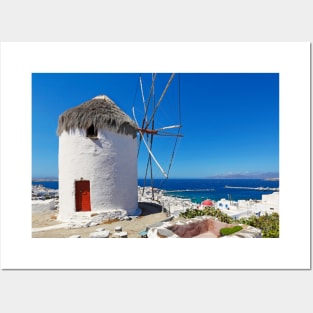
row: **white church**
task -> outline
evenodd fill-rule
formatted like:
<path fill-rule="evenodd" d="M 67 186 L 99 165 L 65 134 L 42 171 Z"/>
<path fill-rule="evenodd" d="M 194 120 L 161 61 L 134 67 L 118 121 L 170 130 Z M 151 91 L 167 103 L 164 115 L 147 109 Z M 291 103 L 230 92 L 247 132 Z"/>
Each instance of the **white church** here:
<path fill-rule="evenodd" d="M 137 177 L 137 127 L 130 117 L 123 112 L 111 99 L 103 94 L 66 111 L 59 116 L 57 133 L 59 140 L 59 220 L 66 220 L 78 212 L 100 212 L 114 210 L 125 210 L 127 215 L 139 215 L 138 202 Z"/>

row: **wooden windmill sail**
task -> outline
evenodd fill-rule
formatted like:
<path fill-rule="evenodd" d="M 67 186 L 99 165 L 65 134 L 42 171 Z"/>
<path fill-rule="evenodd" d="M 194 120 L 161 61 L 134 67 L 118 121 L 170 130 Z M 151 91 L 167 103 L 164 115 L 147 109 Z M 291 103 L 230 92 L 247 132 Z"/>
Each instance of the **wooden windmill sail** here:
<path fill-rule="evenodd" d="M 147 97 L 145 97 L 145 88 L 144 90 L 142 75 L 139 76 L 139 84 L 144 111 L 143 109 L 143 116 L 140 122 L 137 119 L 134 105 L 132 110 L 134 119 L 136 124 L 139 135 L 139 143 L 138 156 L 140 149 L 141 143 L 143 143 L 148 153 L 146 168 L 144 179 L 144 188 L 146 185 L 147 177 L 149 176 L 152 189 L 152 199 L 154 199 L 154 191 L 153 193 L 154 182 L 153 178 L 154 176 L 153 165 L 154 163 L 160 172 L 161 172 L 164 179 L 168 179 L 177 146 L 178 139 L 182 137 L 181 130 L 182 126 L 181 122 L 180 105 L 180 76 L 172 73 L 168 79 L 159 97 L 156 93 L 156 86 L 159 76 L 164 74 L 155 74 L 151 74 L 151 83 Z M 156 127 L 157 113 L 161 107 L 168 91 L 175 77 L 177 77 L 177 98 L 176 103 L 171 102 L 170 105 L 173 106 L 176 117 L 176 123 L 173 125 L 164 125 L 160 127 Z M 170 154 L 170 158 L 166 167 L 158 161 L 158 157 L 154 151 L 154 137 L 165 136 L 174 138 L 171 145 L 164 147 Z"/>

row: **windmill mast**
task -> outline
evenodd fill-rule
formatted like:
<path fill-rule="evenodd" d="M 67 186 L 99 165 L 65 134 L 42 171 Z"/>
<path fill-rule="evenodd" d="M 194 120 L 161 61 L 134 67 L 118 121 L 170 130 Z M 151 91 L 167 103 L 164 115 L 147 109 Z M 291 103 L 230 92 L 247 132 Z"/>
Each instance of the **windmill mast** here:
<path fill-rule="evenodd" d="M 168 174 L 170 170 L 174 156 L 177 144 L 178 138 L 183 137 L 180 133 L 181 128 L 180 101 L 180 79 L 178 79 L 178 107 L 179 124 L 175 125 L 167 126 L 161 128 L 155 129 L 155 115 L 175 75 L 172 73 L 158 101 L 156 102 L 155 87 L 156 74 L 152 74 L 152 83 L 150 89 L 148 100 L 147 103 L 145 100 L 141 75 L 139 79 L 141 90 L 142 99 L 144 106 L 144 116 L 140 127 L 137 121 L 135 114 L 134 105 L 133 108 L 133 116 L 135 121 L 137 125 L 137 130 L 140 134 L 139 141 L 138 155 L 139 155 L 140 143 L 143 142 L 146 147 L 148 151 L 148 157 L 145 174 L 144 181 L 143 193 L 146 185 L 146 181 L 149 170 L 150 170 L 150 180 L 152 195 L 153 201 L 154 199 L 153 161 L 152 163 L 152 159 L 162 173 L 166 180 L 168 178 Z M 164 136 L 168 136 L 177 137 L 175 142 L 167 172 L 163 169 L 152 152 L 153 140 L 155 135 Z M 149 113 L 149 106 L 152 101 L 154 107 L 150 108 L 151 116 Z M 177 132 L 173 133 L 176 128 Z"/>
<path fill-rule="evenodd" d="M 153 174 L 153 170 L 151 154 L 149 154 L 150 172 L 150 180 L 152 192 L 152 200 L 156 200 L 154 198 L 154 187 Z M 152 90 L 153 106 L 153 110 L 155 110 L 155 95 L 154 84 L 152 84 Z M 152 150 L 153 138 L 153 134 L 150 137 L 150 150 Z M 154 129 L 155 124 L 154 122 L 154 118 L 152 121 L 151 130 L 153 133 Z M 152 83 L 153 81 L 153 73 L 152 75 Z"/>

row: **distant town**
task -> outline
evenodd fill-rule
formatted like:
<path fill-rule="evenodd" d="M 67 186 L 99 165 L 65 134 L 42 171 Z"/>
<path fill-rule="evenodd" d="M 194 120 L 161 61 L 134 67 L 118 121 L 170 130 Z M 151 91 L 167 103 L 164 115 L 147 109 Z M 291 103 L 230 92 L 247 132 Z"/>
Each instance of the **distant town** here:
<path fill-rule="evenodd" d="M 54 177 L 45 177 L 43 178 L 34 178 L 33 177 L 32 182 L 39 182 L 50 181 L 48 182 L 54 181 L 58 181 L 58 178 Z"/>
<path fill-rule="evenodd" d="M 34 178 L 33 177 L 32 182 L 45 182 L 58 181 L 58 178 L 52 177 L 51 178 L 47 177 L 45 178 Z M 257 178 L 258 179 L 262 179 L 266 181 L 279 181 L 279 178 L 275 177 L 273 178 Z M 229 179 L 239 179 L 236 177 L 224 177 L 222 178 Z M 241 177 L 241 179 L 257 179 L 255 178 L 253 178 Z M 214 177 L 216 178 L 211 178 L 214 179 L 218 179 L 218 177 Z"/>

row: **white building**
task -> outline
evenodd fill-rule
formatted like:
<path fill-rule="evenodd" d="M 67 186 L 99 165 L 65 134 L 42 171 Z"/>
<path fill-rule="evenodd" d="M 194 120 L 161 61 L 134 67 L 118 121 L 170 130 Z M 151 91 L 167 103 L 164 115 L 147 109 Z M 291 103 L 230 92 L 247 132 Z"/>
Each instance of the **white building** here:
<path fill-rule="evenodd" d="M 216 202 L 215 207 L 216 209 L 225 210 L 236 210 L 238 205 L 236 201 L 227 200 L 224 198 L 223 198 Z"/>
<path fill-rule="evenodd" d="M 248 214 L 248 210 L 246 209 L 239 209 L 238 204 L 238 202 L 230 200 L 225 200 L 227 199 L 223 198 L 221 199 L 215 203 L 215 209 L 218 209 L 222 211 L 222 212 L 235 219 L 239 219 L 239 218 L 247 215 Z"/>
<path fill-rule="evenodd" d="M 67 220 L 76 212 L 100 212 L 114 210 L 126 210 L 127 215 L 137 215 L 141 213 L 138 207 L 137 176 L 137 129 L 135 124 L 111 99 L 103 95 L 94 98 L 61 114 L 59 118 L 57 133 L 59 137 L 59 220 Z"/>
<path fill-rule="evenodd" d="M 233 201 L 224 199 L 221 199 L 215 203 L 215 209 L 220 209 L 224 213 L 235 219 L 238 219 L 242 217 L 248 217 L 254 215 L 260 216 L 267 214 L 271 214 L 274 212 L 279 213 L 279 192 L 275 192 L 271 194 L 262 195 L 262 200 L 243 200 Z"/>
<path fill-rule="evenodd" d="M 264 195 L 262 195 L 262 203 L 267 211 L 274 212 L 280 213 L 279 212 L 279 192 L 273 192 L 275 193 Z"/>

